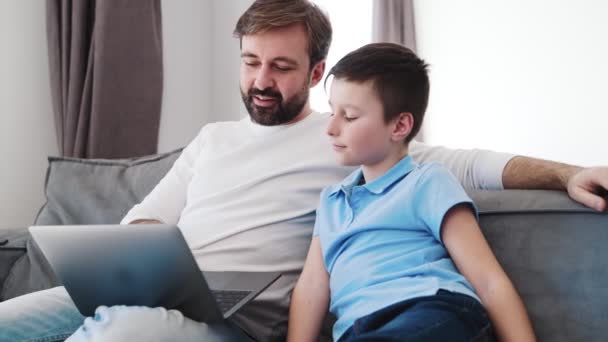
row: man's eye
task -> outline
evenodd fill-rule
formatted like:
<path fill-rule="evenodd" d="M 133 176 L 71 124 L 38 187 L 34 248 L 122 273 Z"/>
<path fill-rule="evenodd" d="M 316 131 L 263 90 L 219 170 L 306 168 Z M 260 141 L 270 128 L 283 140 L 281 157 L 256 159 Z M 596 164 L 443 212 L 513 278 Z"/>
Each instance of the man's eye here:
<path fill-rule="evenodd" d="M 351 122 L 357 119 L 359 117 L 354 117 L 344 116 L 344 117 L 347 122 Z"/>
<path fill-rule="evenodd" d="M 282 72 L 286 72 L 291 70 L 293 69 L 289 67 L 275 66 L 276 69 Z"/>

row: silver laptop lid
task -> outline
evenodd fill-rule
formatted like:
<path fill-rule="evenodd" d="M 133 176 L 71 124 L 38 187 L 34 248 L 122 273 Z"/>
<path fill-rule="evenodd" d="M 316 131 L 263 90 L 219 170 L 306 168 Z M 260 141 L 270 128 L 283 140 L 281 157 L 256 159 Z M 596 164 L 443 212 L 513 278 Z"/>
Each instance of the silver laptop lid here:
<path fill-rule="evenodd" d="M 30 232 L 75 303 L 80 312 L 86 316 L 92 316 L 99 305 L 141 305 L 151 307 L 163 307 L 180 311 L 186 316 L 197 321 L 210 323 L 221 320 L 223 316 L 179 229 L 174 225 L 92 225 L 88 226 L 30 226 Z"/>

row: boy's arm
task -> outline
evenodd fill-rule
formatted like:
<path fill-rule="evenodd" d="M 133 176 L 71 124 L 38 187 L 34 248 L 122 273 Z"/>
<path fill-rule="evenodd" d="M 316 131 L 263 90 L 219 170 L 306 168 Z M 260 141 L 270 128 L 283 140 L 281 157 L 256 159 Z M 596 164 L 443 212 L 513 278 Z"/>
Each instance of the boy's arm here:
<path fill-rule="evenodd" d="M 304 267 L 294 289 L 291 299 L 288 324 L 288 336 L 287 340 L 290 342 L 299 341 L 316 341 L 320 333 L 323 321 L 329 306 L 329 276 L 324 265 L 319 237 L 315 236 L 312 240 Z"/>
<path fill-rule="evenodd" d="M 535 341 L 535 336 L 524 305 L 508 277 L 496 259 L 482 233 L 469 205 L 460 204 L 449 210 L 443 220 L 441 232 L 442 240 L 455 264 L 461 273 L 473 286 L 489 314 L 495 330 L 500 341 Z"/>

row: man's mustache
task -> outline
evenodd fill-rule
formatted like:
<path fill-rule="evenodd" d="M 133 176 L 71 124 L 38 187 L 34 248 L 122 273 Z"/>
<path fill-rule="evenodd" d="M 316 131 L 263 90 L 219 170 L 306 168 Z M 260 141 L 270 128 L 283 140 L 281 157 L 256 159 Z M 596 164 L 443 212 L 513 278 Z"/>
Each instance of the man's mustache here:
<path fill-rule="evenodd" d="M 251 97 L 257 95 L 276 98 L 280 103 L 282 100 L 282 96 L 280 92 L 275 91 L 270 88 L 266 88 L 262 90 L 255 88 L 251 88 L 248 92 L 248 96 Z"/>

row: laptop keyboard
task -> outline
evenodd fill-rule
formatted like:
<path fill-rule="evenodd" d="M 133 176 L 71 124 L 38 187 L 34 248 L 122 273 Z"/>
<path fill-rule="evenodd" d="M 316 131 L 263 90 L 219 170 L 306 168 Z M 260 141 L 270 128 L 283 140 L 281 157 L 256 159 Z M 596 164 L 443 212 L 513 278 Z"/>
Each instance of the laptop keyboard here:
<path fill-rule="evenodd" d="M 212 292 L 222 313 L 226 313 L 228 311 L 232 308 L 244 298 L 249 295 L 253 291 L 246 291 L 224 290 L 212 290 Z"/>

